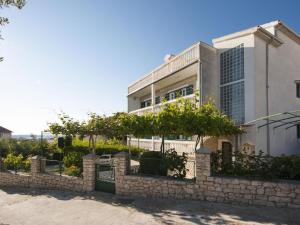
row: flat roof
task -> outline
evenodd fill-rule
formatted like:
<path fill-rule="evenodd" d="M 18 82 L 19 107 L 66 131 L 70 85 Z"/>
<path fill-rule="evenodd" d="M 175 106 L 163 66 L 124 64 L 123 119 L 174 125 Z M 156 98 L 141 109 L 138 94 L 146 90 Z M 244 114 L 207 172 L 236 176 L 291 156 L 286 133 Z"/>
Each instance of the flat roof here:
<path fill-rule="evenodd" d="M 276 45 L 280 44 L 281 40 L 277 37 L 265 29 L 272 27 L 281 31 L 289 37 L 299 44 L 300 44 L 300 35 L 285 24 L 281 21 L 280 20 L 276 20 L 271 22 L 260 25 L 240 31 L 220 37 L 216 38 L 212 40 L 213 43 L 217 43 L 244 36 L 251 34 L 263 34 L 265 37 L 277 41 L 273 43 Z"/>

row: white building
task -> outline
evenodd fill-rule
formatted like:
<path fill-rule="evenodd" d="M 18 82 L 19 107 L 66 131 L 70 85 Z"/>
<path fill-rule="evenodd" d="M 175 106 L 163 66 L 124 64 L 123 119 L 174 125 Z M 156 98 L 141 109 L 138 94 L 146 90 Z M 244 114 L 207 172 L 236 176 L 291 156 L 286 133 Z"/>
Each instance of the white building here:
<path fill-rule="evenodd" d="M 231 150 L 243 148 L 259 150 L 275 155 L 282 154 L 300 154 L 300 137 L 299 112 L 290 113 L 290 118 L 277 116 L 266 120 L 248 123 L 259 118 L 275 114 L 300 110 L 300 35 L 280 21 L 272 22 L 214 39 L 212 46 L 202 42 L 197 43 L 175 56 L 170 54 L 164 58 L 166 62 L 128 87 L 128 112 L 139 114 L 148 111 L 158 112 L 162 96 L 170 101 L 175 99 L 178 92 L 186 98 L 194 97 L 195 90 L 200 90 L 202 102 L 209 97 L 215 99 L 217 106 L 239 124 L 244 125 L 247 133 L 233 137 L 215 138 L 206 138 L 206 145 L 212 150 L 220 149 Z M 174 147 L 179 152 L 184 151 L 189 152 L 193 151 L 194 143 L 193 138 L 180 137 L 171 137 L 166 143 L 167 147 Z M 131 144 L 150 149 L 158 150 L 161 141 L 157 138 L 149 137 L 144 139 L 133 139 Z M 283 118 L 282 122 L 278 120 Z"/>

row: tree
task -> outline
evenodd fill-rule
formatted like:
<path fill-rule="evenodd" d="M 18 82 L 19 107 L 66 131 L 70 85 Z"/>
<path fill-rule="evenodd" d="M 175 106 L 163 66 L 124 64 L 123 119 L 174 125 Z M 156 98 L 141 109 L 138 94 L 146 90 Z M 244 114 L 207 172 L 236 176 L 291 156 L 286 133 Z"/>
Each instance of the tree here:
<path fill-rule="evenodd" d="M 203 137 L 208 136 L 215 137 L 232 135 L 244 132 L 237 126 L 234 123 L 231 119 L 217 109 L 217 108 L 212 101 L 209 101 L 200 106 L 200 107 L 196 105 L 196 101 L 192 101 L 185 99 L 180 102 L 179 101 L 180 115 L 178 119 L 179 127 L 181 133 L 188 136 L 197 135 L 195 146 L 195 151 L 198 145 L 203 146 Z"/>
<path fill-rule="evenodd" d="M 98 136 L 101 135 L 105 135 L 106 125 L 106 118 L 103 116 L 98 115 L 95 113 L 91 113 L 89 114 L 89 118 L 85 123 L 85 121 L 80 124 L 78 130 L 78 135 L 82 138 L 86 136 L 90 137 L 89 138 L 89 148 L 92 148 L 93 152 L 95 152 L 97 135 Z"/>
<path fill-rule="evenodd" d="M 60 122 L 58 123 L 50 123 L 48 124 L 49 128 L 48 131 L 49 131 L 56 136 L 60 134 L 65 136 L 66 140 L 67 141 L 71 141 L 73 137 L 82 133 L 82 126 L 80 122 L 71 117 L 64 113 L 58 115 Z"/>
<path fill-rule="evenodd" d="M 162 153 L 165 153 L 165 147 L 164 143 L 166 134 L 167 135 L 171 135 L 172 134 L 176 135 L 180 133 L 180 128 L 178 125 L 180 113 L 180 106 L 177 101 L 176 103 L 170 103 L 164 102 L 162 106 L 162 108 L 157 114 L 153 116 L 153 132 L 154 136 L 160 136 L 162 140 L 161 144 L 160 149 Z"/>
<path fill-rule="evenodd" d="M 19 9 L 23 8 L 26 2 L 25 0 L 0 0 L 0 8 L 7 7 L 15 7 Z M 9 23 L 9 19 L 5 17 L 0 17 L 0 26 L 3 26 Z M 3 61 L 3 57 L 0 57 L 0 62 Z M 0 39 L 2 39 L 1 32 L 0 34 Z"/>

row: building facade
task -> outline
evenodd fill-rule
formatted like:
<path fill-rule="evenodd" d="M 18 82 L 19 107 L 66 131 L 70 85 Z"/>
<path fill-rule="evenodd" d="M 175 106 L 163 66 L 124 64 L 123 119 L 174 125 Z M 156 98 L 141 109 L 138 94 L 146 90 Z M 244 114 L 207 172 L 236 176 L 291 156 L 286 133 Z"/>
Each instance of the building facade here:
<path fill-rule="evenodd" d="M 1 126 L 0 127 L 0 139 L 6 139 L 11 138 L 12 134 L 12 131 L 9 130 Z"/>
<path fill-rule="evenodd" d="M 128 87 L 128 112 L 140 115 L 145 112 L 150 111 L 157 112 L 160 108 L 162 98 L 172 102 L 179 96 L 186 98 L 194 98 L 195 92 L 200 90 L 200 104 L 208 98 L 212 98 L 220 109 L 234 120 L 236 124 L 244 127 L 246 133 L 232 137 L 211 138 L 205 137 L 205 145 L 212 150 L 223 149 L 228 150 L 244 149 L 248 151 L 262 151 L 271 155 L 286 154 L 300 154 L 300 127 L 299 122 L 300 110 L 300 36 L 290 28 L 280 21 L 275 21 L 211 40 L 213 45 L 202 42 L 197 43 L 177 55 L 167 55 L 163 64 Z M 192 152 L 195 144 L 193 137 L 169 137 L 166 143 L 166 148 L 174 148 L 179 152 Z M 159 150 L 160 139 L 156 137 L 145 137 L 145 139 L 132 139 L 131 144 L 153 150 Z M 271 115 L 287 115 L 287 111 L 292 115 L 291 118 L 281 116 L 269 117 Z M 278 127 L 278 123 L 283 125 Z"/>

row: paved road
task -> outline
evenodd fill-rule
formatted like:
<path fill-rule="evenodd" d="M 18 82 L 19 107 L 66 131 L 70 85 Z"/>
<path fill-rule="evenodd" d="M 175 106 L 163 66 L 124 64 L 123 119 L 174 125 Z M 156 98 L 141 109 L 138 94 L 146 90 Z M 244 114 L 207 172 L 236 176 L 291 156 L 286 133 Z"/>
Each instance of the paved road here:
<path fill-rule="evenodd" d="M 300 224 L 300 209 L 281 209 L 262 207 L 233 206 L 228 204 L 214 204 L 205 202 L 189 201 L 177 201 L 157 199 L 145 199 L 141 198 L 133 199 L 123 198 L 108 194 L 99 192 L 88 195 L 79 195 L 75 193 L 70 193 L 54 191 L 35 191 L 23 189 L 14 189 L 6 188 L 0 190 L 0 225 L 55 225 L 59 224 L 70 225 L 76 225 L 137 224 L 219 224 Z"/>

